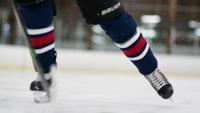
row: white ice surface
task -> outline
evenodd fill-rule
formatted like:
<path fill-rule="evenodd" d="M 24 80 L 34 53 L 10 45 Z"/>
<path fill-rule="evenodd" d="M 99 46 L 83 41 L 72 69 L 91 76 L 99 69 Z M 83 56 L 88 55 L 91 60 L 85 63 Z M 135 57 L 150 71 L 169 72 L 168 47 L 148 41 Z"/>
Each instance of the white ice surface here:
<path fill-rule="evenodd" d="M 106 74 L 82 73 L 61 73 L 57 74 L 57 97 L 54 102 L 47 104 L 35 104 L 33 101 L 32 94 L 29 90 L 29 84 L 35 77 L 34 73 L 30 72 L 22 72 L 18 71 L 16 72 L 0 71 L 0 113 L 200 113 L 200 78 L 184 78 L 168 76 L 170 80 L 174 86 L 175 91 L 174 96 L 174 103 L 168 100 L 164 100 L 159 97 L 144 78 L 139 75 L 120 75 L 110 73 Z"/>

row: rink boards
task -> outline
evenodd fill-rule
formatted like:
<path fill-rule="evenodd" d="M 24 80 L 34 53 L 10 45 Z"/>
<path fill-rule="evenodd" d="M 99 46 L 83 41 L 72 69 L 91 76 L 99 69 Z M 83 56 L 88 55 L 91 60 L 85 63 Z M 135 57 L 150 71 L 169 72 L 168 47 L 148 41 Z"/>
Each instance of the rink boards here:
<path fill-rule="evenodd" d="M 66 72 L 64 71 L 69 72 L 69 71 L 74 72 L 74 71 L 79 72 L 110 73 L 127 73 L 132 74 L 130 73 L 138 74 L 137 70 L 132 64 L 124 55 L 119 52 L 102 52 L 88 51 L 76 50 L 62 49 L 58 49 L 58 56 L 57 60 L 59 69 L 59 71 Z M 168 55 L 156 54 L 157 58 L 158 58 L 159 66 L 163 72 L 169 75 L 169 76 L 173 75 L 188 76 L 195 76 L 199 77 L 200 69 L 200 57 L 198 56 L 194 56 L 172 55 Z M 10 46 L 0 45 L 0 52 L 2 53 L 0 59 L 0 70 L 16 70 L 14 71 L 21 70 L 33 70 L 32 62 L 30 57 L 29 52 L 25 47 L 17 46 Z"/>

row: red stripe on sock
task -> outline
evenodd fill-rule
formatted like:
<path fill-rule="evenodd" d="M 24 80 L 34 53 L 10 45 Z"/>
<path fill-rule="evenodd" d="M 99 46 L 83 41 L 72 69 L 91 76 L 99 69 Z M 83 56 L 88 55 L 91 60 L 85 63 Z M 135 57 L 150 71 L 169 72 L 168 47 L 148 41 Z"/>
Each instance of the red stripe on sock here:
<path fill-rule="evenodd" d="M 39 37 L 35 37 L 31 39 L 32 45 L 33 47 L 42 46 L 54 41 L 54 38 L 55 36 L 53 32 L 49 34 L 48 35 Z"/>
<path fill-rule="evenodd" d="M 146 40 L 142 37 L 144 36 L 141 36 L 140 39 L 136 45 L 131 48 L 127 50 L 123 50 L 123 53 L 128 56 L 135 55 L 142 50 L 142 49 L 145 45 Z"/>

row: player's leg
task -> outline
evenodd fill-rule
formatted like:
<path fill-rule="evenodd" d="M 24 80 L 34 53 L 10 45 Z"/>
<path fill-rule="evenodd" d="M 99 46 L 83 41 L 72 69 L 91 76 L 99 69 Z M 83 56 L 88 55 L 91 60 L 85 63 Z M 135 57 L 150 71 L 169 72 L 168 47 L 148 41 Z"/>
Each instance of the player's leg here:
<path fill-rule="evenodd" d="M 20 12 L 24 21 L 28 35 L 31 41 L 31 45 L 37 55 L 37 59 L 42 67 L 45 74 L 45 78 L 47 81 L 50 86 L 52 82 L 51 76 L 52 77 L 51 69 L 53 65 L 56 65 L 56 60 L 55 41 L 53 20 L 54 8 L 53 1 L 51 0 L 17 0 L 21 7 L 21 8 Z M 30 90 L 34 91 L 44 91 L 40 77 L 38 76 L 35 81 L 31 82 Z"/>
<path fill-rule="evenodd" d="M 98 24 L 104 29 L 107 34 L 122 51 L 138 69 L 140 73 L 144 75 L 161 97 L 167 99 L 171 97 L 173 93 L 173 90 L 171 85 L 165 77 L 160 71 L 158 68 L 157 61 L 150 48 L 149 45 L 145 39 L 142 35 L 135 22 L 132 16 L 127 13 L 124 9 L 122 5 L 122 3 L 117 0 L 77 0 L 77 2 L 82 11 L 83 15 L 83 16 L 89 24 Z"/>

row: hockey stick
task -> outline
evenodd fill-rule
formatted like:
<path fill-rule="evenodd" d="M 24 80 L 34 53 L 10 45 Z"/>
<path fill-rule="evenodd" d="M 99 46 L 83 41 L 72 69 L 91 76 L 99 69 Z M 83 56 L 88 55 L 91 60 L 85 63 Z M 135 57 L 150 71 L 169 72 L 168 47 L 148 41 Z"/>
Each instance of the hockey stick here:
<path fill-rule="evenodd" d="M 12 7 L 14 11 L 15 16 L 17 20 L 17 21 L 21 27 L 23 32 L 25 36 L 24 40 L 25 40 L 30 52 L 31 56 L 32 59 L 35 67 L 39 74 L 39 76 L 42 81 L 42 85 L 44 88 L 45 92 L 46 92 L 49 99 L 51 99 L 51 95 L 48 87 L 48 83 L 46 82 L 44 72 L 42 67 L 40 63 L 37 59 L 38 56 L 34 50 L 31 45 L 31 41 L 28 35 L 28 33 L 26 29 L 24 20 L 23 19 L 21 14 L 20 13 L 20 6 L 14 1 L 16 0 L 10 0 Z"/>

